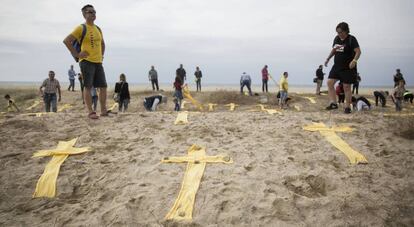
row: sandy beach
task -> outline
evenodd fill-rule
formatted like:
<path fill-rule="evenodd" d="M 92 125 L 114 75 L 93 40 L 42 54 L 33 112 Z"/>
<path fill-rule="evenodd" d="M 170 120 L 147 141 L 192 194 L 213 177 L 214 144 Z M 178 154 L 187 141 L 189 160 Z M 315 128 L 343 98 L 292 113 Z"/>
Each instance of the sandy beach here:
<path fill-rule="evenodd" d="M 143 98 L 156 93 L 149 90 L 131 89 L 132 98 L 128 112 L 115 114 L 95 120 L 88 119 L 80 95 L 80 91 L 70 92 L 63 90 L 61 106 L 70 104 L 69 108 L 55 114 L 37 116 L 14 113 L 5 113 L 0 116 L 0 182 L 0 226 L 414 226 L 414 118 L 414 105 L 405 103 L 402 116 L 394 116 L 396 110 L 389 99 L 387 108 L 375 107 L 370 111 L 345 115 L 342 110 L 328 112 L 324 110 L 328 102 L 327 96 L 314 96 L 313 91 L 297 88 L 290 93 L 290 107 L 284 111 L 277 108 L 275 92 L 264 95 L 256 88 L 257 96 L 242 96 L 233 88 L 215 88 L 200 93 L 192 92 L 193 97 L 207 107 L 208 103 L 218 104 L 213 111 L 200 111 L 190 103 L 185 105 L 189 123 L 184 125 L 173 125 L 178 113 L 173 112 L 172 91 L 168 88 L 164 93 L 171 98 L 166 105 L 161 105 L 158 112 L 146 112 L 142 105 Z M 166 221 L 164 218 L 172 206 L 179 192 L 186 167 L 186 163 L 160 163 L 165 156 L 185 156 L 189 147 L 194 144 L 206 147 L 207 155 L 226 154 L 232 158 L 233 164 L 207 163 L 195 201 L 192 222 Z M 90 147 L 91 151 L 77 155 L 72 155 L 62 164 L 58 178 L 55 198 L 31 198 L 38 180 L 51 157 L 32 158 L 35 151 L 55 148 L 59 141 L 67 141 L 79 137 L 75 147 Z M 351 165 L 347 157 L 326 140 L 320 133 L 302 130 L 304 126 L 317 122 L 324 123 L 329 126 L 349 126 L 355 130 L 349 133 L 335 133 L 367 158 L 368 164 Z M 1 87 L 0 94 L 10 94 L 24 114 L 44 111 L 42 103 L 26 111 L 39 98 L 35 87 Z M 258 104 L 265 104 L 267 109 L 275 109 L 282 114 L 270 114 L 259 109 Z M 371 90 L 362 88 L 361 93 L 374 100 Z M 229 110 L 228 103 L 238 104 L 234 111 Z M 108 100 L 109 107 L 113 104 L 113 100 Z"/>

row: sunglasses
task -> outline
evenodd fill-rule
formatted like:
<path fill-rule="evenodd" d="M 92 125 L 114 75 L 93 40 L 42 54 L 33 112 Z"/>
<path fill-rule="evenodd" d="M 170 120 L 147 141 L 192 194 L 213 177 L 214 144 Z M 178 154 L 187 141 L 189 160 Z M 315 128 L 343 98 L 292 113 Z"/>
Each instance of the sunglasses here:
<path fill-rule="evenodd" d="M 85 13 L 94 14 L 96 14 L 96 11 L 94 10 L 90 10 L 92 11 L 85 11 Z"/>

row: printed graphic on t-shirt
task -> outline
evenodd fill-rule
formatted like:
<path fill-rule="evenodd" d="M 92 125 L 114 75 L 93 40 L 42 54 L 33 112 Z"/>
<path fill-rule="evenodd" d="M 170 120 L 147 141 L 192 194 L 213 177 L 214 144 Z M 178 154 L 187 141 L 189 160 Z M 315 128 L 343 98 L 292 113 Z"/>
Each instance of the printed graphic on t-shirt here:
<path fill-rule="evenodd" d="M 334 47 L 335 50 L 336 48 L 336 52 L 344 52 L 345 45 L 335 44 Z"/>

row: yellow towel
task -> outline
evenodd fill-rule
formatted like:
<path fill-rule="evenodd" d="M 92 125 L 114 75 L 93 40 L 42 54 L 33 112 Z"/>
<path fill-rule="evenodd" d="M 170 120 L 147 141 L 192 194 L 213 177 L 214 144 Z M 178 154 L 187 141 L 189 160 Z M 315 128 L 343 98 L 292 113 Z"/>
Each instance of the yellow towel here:
<path fill-rule="evenodd" d="M 217 104 L 209 103 L 208 106 L 209 110 L 208 108 L 209 111 L 214 111 L 214 107 L 218 105 Z"/>
<path fill-rule="evenodd" d="M 108 110 L 109 111 L 113 111 L 117 108 L 119 104 L 118 103 L 114 103 Z"/>
<path fill-rule="evenodd" d="M 171 157 L 165 158 L 160 162 L 165 163 L 179 163 L 188 162 L 187 167 L 178 197 L 175 201 L 173 206 L 166 216 L 166 220 L 187 221 L 192 220 L 192 216 L 196 193 L 197 193 L 203 174 L 205 169 L 206 163 L 227 163 L 225 164 L 233 163 L 232 159 L 228 156 L 224 155 L 220 156 L 205 156 L 205 148 L 197 145 L 192 145 L 188 150 L 188 156 L 182 157 Z"/>
<path fill-rule="evenodd" d="M 315 104 L 316 102 L 314 98 L 312 97 L 303 97 L 309 100 L 312 104 Z"/>
<path fill-rule="evenodd" d="M 230 111 L 234 111 L 236 109 L 234 108 L 238 106 L 238 105 L 234 103 L 231 103 L 224 106 L 229 106 L 230 107 Z"/>
<path fill-rule="evenodd" d="M 47 197 L 51 198 L 55 197 L 56 187 L 56 182 L 59 172 L 61 164 L 64 162 L 69 155 L 80 154 L 89 151 L 90 149 L 89 147 L 81 148 L 74 148 L 77 138 L 67 141 L 59 141 L 57 148 L 52 150 L 42 150 L 34 153 L 33 157 L 53 156 L 50 162 L 46 166 L 44 171 L 42 175 L 39 179 L 37 183 L 35 191 L 32 198 L 41 197 Z"/>
<path fill-rule="evenodd" d="M 353 130 L 347 126 L 343 127 L 334 127 L 330 128 L 326 127 L 323 123 L 314 123 L 314 125 L 307 126 L 303 127 L 304 130 L 311 131 L 318 131 L 334 146 L 345 154 L 348 158 L 351 164 L 363 164 L 368 163 L 368 162 L 364 156 L 359 152 L 353 149 L 344 141 L 338 136 L 337 136 L 335 132 L 350 132 Z"/>
<path fill-rule="evenodd" d="M 196 106 L 202 111 L 203 111 L 204 107 L 203 109 L 203 105 L 202 105 L 191 96 L 188 86 L 185 86 L 183 89 L 183 95 L 187 98 Z"/>
<path fill-rule="evenodd" d="M 175 125 L 182 124 L 187 124 L 188 122 L 188 112 L 186 111 L 182 112 L 179 112 L 176 119 L 174 123 Z"/>
<path fill-rule="evenodd" d="M 40 104 L 40 101 L 39 100 L 35 100 L 33 104 L 34 105 L 29 106 L 31 107 L 26 108 L 26 110 L 31 110 Z"/>
<path fill-rule="evenodd" d="M 64 110 L 69 109 L 73 106 L 70 104 L 64 104 L 64 105 L 58 108 L 57 111 L 58 112 L 62 112 Z"/>

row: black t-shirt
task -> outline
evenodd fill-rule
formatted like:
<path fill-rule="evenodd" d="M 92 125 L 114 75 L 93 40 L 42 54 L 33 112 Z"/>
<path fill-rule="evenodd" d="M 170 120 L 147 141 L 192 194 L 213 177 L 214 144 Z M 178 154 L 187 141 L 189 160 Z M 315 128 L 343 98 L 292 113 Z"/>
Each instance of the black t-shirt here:
<path fill-rule="evenodd" d="M 158 95 L 154 96 L 146 97 L 145 100 L 144 105 L 147 110 L 151 110 L 151 108 L 155 100 L 155 99 L 159 99 L 159 102 L 163 101 L 162 100 L 162 96 Z"/>
<path fill-rule="evenodd" d="M 129 99 L 130 99 L 130 95 L 129 91 L 128 84 L 127 82 L 117 82 L 115 86 L 115 90 L 114 91 L 115 93 L 119 93 L 120 97 L 120 100 Z"/>
<path fill-rule="evenodd" d="M 354 49 L 359 47 L 358 41 L 357 40 L 354 36 L 350 35 L 349 34 L 345 40 L 341 40 L 338 35 L 336 36 L 333 42 L 333 48 L 340 47 L 336 50 L 335 55 L 334 62 L 335 66 L 339 69 L 349 69 L 349 65 L 350 63 L 353 59 L 355 55 Z"/>
<path fill-rule="evenodd" d="M 323 80 L 324 78 L 324 74 L 321 68 L 320 70 L 319 67 L 316 71 L 316 76 L 319 80 Z"/>

